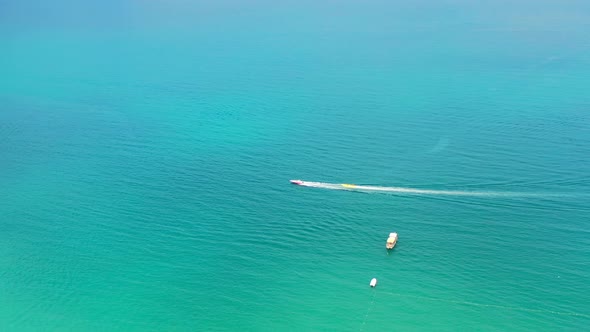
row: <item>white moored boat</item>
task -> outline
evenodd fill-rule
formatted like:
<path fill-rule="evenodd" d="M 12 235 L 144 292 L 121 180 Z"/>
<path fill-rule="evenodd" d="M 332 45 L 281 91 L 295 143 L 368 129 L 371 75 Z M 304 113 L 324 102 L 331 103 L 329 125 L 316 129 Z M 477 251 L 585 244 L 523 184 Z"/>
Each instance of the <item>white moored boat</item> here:
<path fill-rule="evenodd" d="M 398 238 L 398 234 L 394 232 L 395 233 L 390 233 L 388 238 L 386 242 L 386 248 L 389 249 L 393 249 L 396 244 Z"/>

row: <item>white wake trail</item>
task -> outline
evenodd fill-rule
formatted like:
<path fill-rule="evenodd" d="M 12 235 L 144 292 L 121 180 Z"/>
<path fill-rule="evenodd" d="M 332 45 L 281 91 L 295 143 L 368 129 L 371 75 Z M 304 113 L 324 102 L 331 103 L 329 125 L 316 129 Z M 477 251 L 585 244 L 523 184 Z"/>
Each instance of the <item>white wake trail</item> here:
<path fill-rule="evenodd" d="M 506 192 L 482 191 L 443 190 L 422 189 L 406 187 L 393 187 L 371 186 L 347 184 L 341 184 L 317 182 L 302 181 L 301 186 L 337 190 L 342 190 L 368 192 L 385 192 L 402 194 L 423 195 L 435 195 L 458 196 L 500 197 L 527 197 L 544 196 L 544 195 L 532 193 Z"/>

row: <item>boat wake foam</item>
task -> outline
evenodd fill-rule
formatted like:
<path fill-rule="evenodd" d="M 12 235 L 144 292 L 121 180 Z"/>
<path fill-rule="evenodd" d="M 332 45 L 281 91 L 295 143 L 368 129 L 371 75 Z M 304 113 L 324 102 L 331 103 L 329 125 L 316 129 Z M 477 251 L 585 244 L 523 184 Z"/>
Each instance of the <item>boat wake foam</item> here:
<path fill-rule="evenodd" d="M 505 192 L 485 191 L 472 191 L 450 190 L 441 190 L 425 189 L 405 187 L 394 187 L 372 186 L 364 185 L 342 184 L 302 181 L 301 186 L 335 190 L 342 190 L 366 192 L 379 192 L 414 195 L 435 195 L 458 196 L 500 197 L 534 197 L 547 196 L 542 194 L 534 193 Z"/>

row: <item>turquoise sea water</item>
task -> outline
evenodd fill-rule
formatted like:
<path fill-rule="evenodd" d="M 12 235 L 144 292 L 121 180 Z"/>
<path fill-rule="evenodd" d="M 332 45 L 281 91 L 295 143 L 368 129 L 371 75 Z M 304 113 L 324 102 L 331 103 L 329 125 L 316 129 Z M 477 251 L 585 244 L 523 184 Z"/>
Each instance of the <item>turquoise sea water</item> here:
<path fill-rule="evenodd" d="M 111 1 L 97 3 L 0 1 L 0 263 L 0 331 L 411 331 L 579 331 L 590 325 L 590 93 L 590 7 L 583 1 L 470 2 L 466 1 L 265 2 Z M 439 190 L 528 193 L 520 196 L 462 196 L 338 191 L 289 185 L 290 179 Z M 401 237 L 391 254 L 384 249 L 387 235 L 395 230 Z M 374 290 L 367 285 L 374 276 L 380 281 Z"/>

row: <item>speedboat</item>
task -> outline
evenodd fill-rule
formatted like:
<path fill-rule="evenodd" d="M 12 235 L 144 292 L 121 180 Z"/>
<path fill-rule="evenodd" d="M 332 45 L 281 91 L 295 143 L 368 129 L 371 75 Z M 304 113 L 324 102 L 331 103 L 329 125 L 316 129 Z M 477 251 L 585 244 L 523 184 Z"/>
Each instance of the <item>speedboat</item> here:
<path fill-rule="evenodd" d="M 394 232 L 389 234 L 389 237 L 386 242 L 386 248 L 389 249 L 393 249 L 396 244 L 398 238 L 398 234 Z"/>
<path fill-rule="evenodd" d="M 350 189 L 355 188 L 356 188 L 356 185 L 352 184 L 342 184 L 341 183 L 342 187 L 347 188 L 352 188 Z"/>
<path fill-rule="evenodd" d="M 290 180 L 291 185 L 292 184 L 299 185 L 303 185 L 303 181 L 301 180 Z"/>

